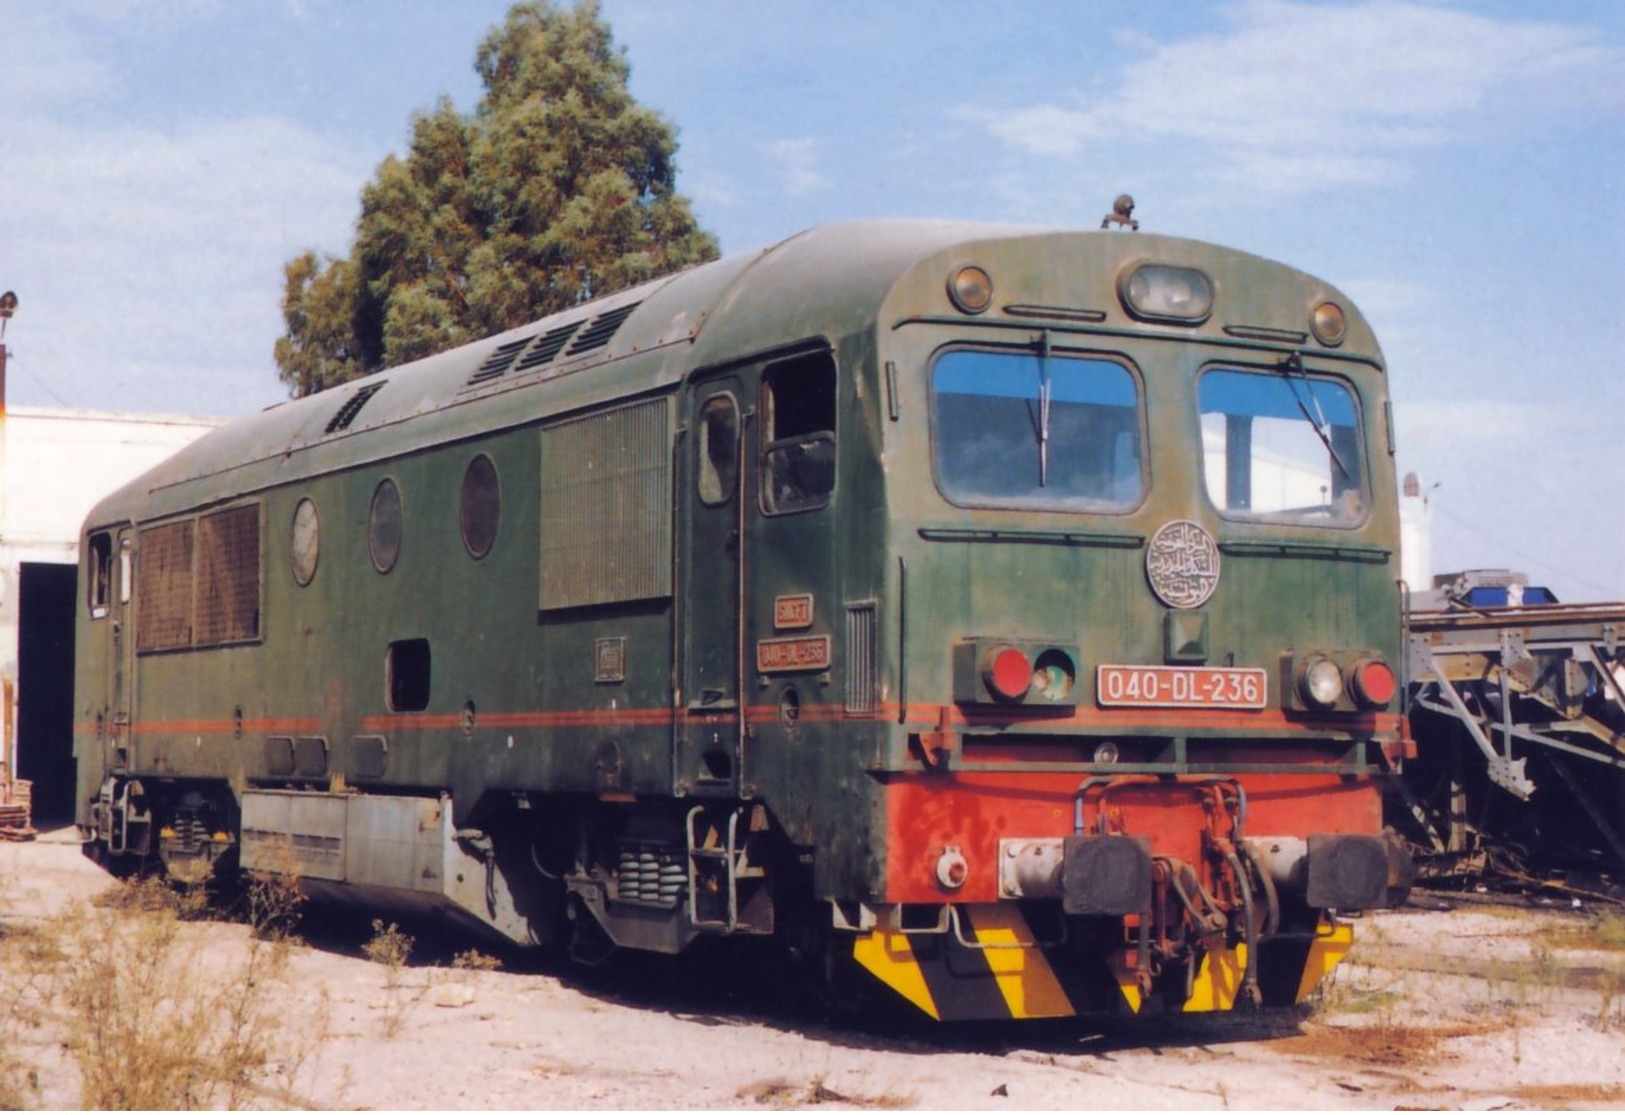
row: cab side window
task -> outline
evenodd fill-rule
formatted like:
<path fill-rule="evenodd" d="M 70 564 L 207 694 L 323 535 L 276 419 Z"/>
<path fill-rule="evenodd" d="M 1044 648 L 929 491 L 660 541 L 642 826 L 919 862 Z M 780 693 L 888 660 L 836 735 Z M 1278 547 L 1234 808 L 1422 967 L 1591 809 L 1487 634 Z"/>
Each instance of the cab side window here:
<path fill-rule="evenodd" d="M 762 379 L 763 440 L 761 498 L 764 513 L 783 514 L 827 506 L 836 482 L 836 366 L 830 353 L 817 353 L 768 365 Z"/>
<path fill-rule="evenodd" d="M 717 395 L 705 401 L 699 416 L 698 489 L 700 498 L 706 506 L 719 506 L 728 502 L 738 486 L 739 422 L 738 409 L 729 395 Z"/>
<path fill-rule="evenodd" d="M 91 618 L 102 618 L 108 614 L 111 601 L 113 573 L 113 550 L 111 533 L 91 534 L 87 554 L 87 604 Z"/>

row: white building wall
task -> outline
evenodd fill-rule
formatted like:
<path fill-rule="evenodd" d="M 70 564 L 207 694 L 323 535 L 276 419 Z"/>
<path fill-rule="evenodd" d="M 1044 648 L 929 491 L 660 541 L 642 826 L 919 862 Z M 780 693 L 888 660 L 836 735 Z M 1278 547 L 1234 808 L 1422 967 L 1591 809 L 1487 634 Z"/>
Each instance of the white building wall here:
<path fill-rule="evenodd" d="M 15 736 L 19 640 L 20 566 L 27 562 L 77 564 L 78 535 L 85 516 L 100 499 L 219 424 L 222 419 L 171 416 L 115 414 L 16 407 L 0 411 L 0 434 L 3 438 L 3 455 L 0 459 L 0 625 L 0 757 L 8 773 L 16 770 Z"/>
<path fill-rule="evenodd" d="M 1431 553 L 1431 532 L 1427 497 L 1415 473 L 1410 473 L 1405 477 L 1401 490 L 1400 507 L 1400 527 L 1401 575 L 1413 593 L 1431 591 L 1433 572 Z"/>

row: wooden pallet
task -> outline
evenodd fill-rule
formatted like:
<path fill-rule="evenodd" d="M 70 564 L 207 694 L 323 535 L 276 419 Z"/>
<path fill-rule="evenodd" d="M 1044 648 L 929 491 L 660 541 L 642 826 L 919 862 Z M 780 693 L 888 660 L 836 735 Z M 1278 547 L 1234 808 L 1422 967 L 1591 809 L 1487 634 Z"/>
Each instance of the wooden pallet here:
<path fill-rule="evenodd" d="M 0 839 L 14 841 L 33 840 L 37 834 L 31 823 L 31 800 L 32 782 L 27 780 L 15 780 L 0 786 Z"/>

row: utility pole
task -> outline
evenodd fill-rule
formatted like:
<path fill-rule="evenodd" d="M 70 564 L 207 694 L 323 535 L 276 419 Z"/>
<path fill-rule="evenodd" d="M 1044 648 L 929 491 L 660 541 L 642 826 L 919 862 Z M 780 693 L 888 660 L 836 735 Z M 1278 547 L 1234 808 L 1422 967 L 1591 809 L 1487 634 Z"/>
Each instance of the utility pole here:
<path fill-rule="evenodd" d="M 18 305 L 17 295 L 10 290 L 0 294 L 0 420 L 3 420 L 5 404 L 5 381 L 7 350 L 4 344 L 4 337 L 7 324 L 14 315 Z"/>
<path fill-rule="evenodd" d="M 17 759 L 14 726 L 15 676 L 11 665 L 0 679 L 0 801 L 9 806 L 13 803 L 13 780 Z M 5 491 L 10 478 L 6 464 L 5 401 L 6 367 L 8 352 L 4 341 L 5 329 L 17 309 L 18 299 L 15 293 L 9 290 L 0 295 L 0 543 L 6 534 L 5 511 Z M 0 567 L 0 609 L 6 609 L 11 603 L 3 598 L 7 588 L 5 570 Z"/>
<path fill-rule="evenodd" d="M 0 540 L 4 539 L 6 532 L 5 510 L 6 506 L 5 492 L 8 479 L 6 472 L 6 439 L 5 435 L 7 362 L 8 351 L 4 341 L 6 328 L 18 308 L 18 296 L 9 290 L 0 295 Z"/>

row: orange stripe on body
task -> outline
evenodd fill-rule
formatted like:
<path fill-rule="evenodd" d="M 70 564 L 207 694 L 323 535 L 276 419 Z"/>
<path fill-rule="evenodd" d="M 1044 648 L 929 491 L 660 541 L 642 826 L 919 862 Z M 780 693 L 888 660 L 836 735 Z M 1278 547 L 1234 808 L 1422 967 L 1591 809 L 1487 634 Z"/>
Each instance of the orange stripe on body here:
<path fill-rule="evenodd" d="M 1117 729 L 1143 727 L 1168 729 L 1211 728 L 1375 732 L 1400 732 L 1405 720 L 1397 714 L 1371 713 L 1324 716 L 1287 715 L 1279 710 L 1230 710 L 1187 708 L 1149 709 L 1104 709 L 1080 708 L 1069 715 L 1037 706 L 1019 706 L 1008 709 L 966 710 L 957 705 L 880 705 L 879 714 L 887 719 L 897 719 L 907 727 L 934 731 L 945 708 L 952 727 L 1003 727 L 1015 729 L 1031 726 Z"/>

